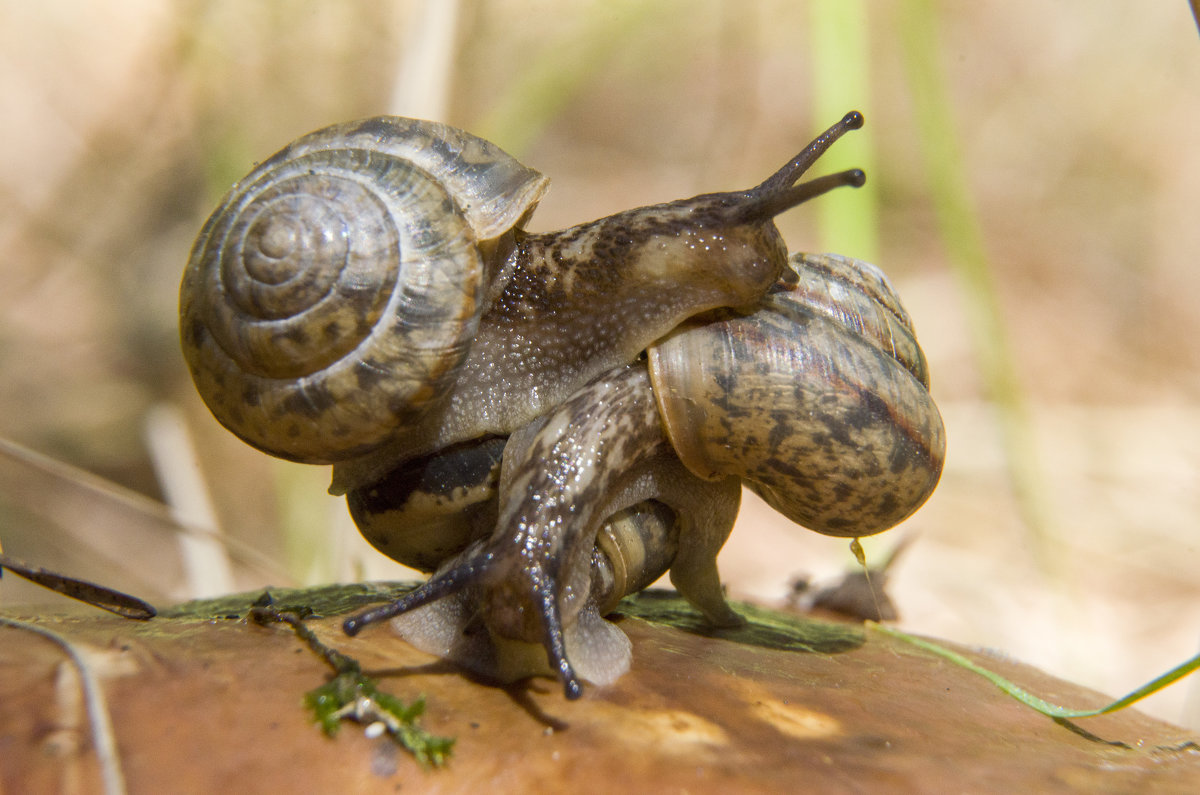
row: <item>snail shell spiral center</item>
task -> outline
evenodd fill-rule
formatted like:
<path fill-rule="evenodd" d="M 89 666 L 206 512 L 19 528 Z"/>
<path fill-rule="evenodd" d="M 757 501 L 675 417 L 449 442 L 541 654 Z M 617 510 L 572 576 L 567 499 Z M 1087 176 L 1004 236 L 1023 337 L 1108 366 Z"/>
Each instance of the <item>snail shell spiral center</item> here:
<path fill-rule="evenodd" d="M 361 455 L 411 429 L 445 394 L 478 324 L 484 268 L 475 237 L 456 202 L 437 177 L 402 157 L 345 144 L 347 136 L 336 130 L 301 140 L 265 162 L 232 190 L 200 233 L 181 286 L 181 327 L 183 347 L 198 390 L 217 419 L 249 443 L 282 458 L 328 464 Z"/>
<path fill-rule="evenodd" d="M 292 214 L 276 214 L 256 222 L 249 230 L 246 269 L 258 281 L 270 284 L 280 284 L 295 275 L 292 258 L 302 246 L 303 230 L 302 217 Z"/>
<path fill-rule="evenodd" d="M 224 349 L 248 372 L 271 378 L 292 378 L 317 372 L 351 352 L 371 334 L 395 288 L 401 256 L 399 231 L 381 200 L 351 175 L 312 172 L 265 183 L 265 190 L 248 192 L 221 238 L 220 289 L 212 293 L 229 299 L 213 306 L 219 320 L 212 329 Z"/>
<path fill-rule="evenodd" d="M 320 197 L 307 195 L 280 196 L 256 208 L 256 216 L 249 220 L 245 233 L 231 236 L 232 247 L 224 277 L 239 290 L 235 294 L 243 312 L 263 317 L 282 318 L 307 308 L 306 301 L 316 301 L 325 296 L 346 267 L 352 241 L 346 218 L 348 208 L 331 205 Z M 234 270 L 239 265 L 244 270 L 245 283 Z"/>

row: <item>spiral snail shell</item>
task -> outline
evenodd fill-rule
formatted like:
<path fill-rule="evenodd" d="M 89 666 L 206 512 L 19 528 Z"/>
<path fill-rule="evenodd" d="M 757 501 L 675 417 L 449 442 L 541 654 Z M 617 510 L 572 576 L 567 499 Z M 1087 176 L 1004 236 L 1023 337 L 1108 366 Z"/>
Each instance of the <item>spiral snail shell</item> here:
<path fill-rule="evenodd" d="M 182 283 L 180 318 L 184 352 L 200 393 L 219 421 L 250 444 L 276 456 L 309 463 L 332 463 L 373 448 L 419 417 L 446 392 L 476 330 L 490 279 L 486 253 L 535 206 L 549 182 L 489 143 L 448 126 L 400 118 L 383 117 L 329 127 L 303 137 L 257 167 L 233 188 L 205 225 L 194 246 Z"/>
<path fill-rule="evenodd" d="M 503 680 L 545 671 L 560 678 L 569 698 L 581 694 L 581 680 L 610 683 L 630 665 L 629 640 L 602 615 L 667 570 L 678 590 L 716 626 L 740 622 L 721 592 L 715 557 L 731 531 L 744 482 L 796 522 L 831 535 L 866 535 L 894 525 L 925 502 L 940 474 L 945 441 L 922 354 L 892 287 L 874 266 L 838 257 L 788 256 L 772 217 L 833 187 L 863 184 L 856 169 L 798 184 L 798 179 L 837 138 L 863 123 L 851 112 L 759 186 L 631 210 L 554 233 L 534 235 L 522 229 L 548 182 L 485 141 L 444 125 L 387 117 L 338 125 L 298 139 L 237 184 L 200 232 L 181 284 L 181 337 L 197 388 L 217 419 L 246 442 L 281 458 L 334 465 L 333 493 L 344 493 L 363 535 L 384 554 L 434 574 L 426 584 L 395 602 L 346 620 L 348 634 L 387 617 L 416 645 Z"/>

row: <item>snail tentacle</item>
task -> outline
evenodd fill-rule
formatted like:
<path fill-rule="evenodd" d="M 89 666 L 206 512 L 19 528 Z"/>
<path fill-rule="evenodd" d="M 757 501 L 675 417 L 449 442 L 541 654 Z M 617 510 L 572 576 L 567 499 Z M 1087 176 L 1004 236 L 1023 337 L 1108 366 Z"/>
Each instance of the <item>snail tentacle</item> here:
<path fill-rule="evenodd" d="M 388 604 L 363 611 L 348 618 L 343 623 L 343 631 L 350 636 L 356 635 L 366 626 L 386 620 L 456 594 L 483 577 L 491 560 L 490 554 L 483 553 L 479 558 L 471 558 L 427 581 L 402 597 Z"/>
<path fill-rule="evenodd" d="M 820 158 L 829 147 L 846 133 L 852 130 L 861 129 L 865 122 L 863 115 L 858 111 L 850 111 L 840 120 L 816 138 L 790 161 L 755 189 L 765 193 L 778 191 L 788 188 Z"/>
<path fill-rule="evenodd" d="M 866 181 L 865 173 L 860 169 L 851 169 L 821 177 L 780 190 L 761 193 L 757 199 L 742 206 L 741 212 L 746 219 L 768 217 L 773 217 L 788 209 L 840 187 L 862 187 Z"/>

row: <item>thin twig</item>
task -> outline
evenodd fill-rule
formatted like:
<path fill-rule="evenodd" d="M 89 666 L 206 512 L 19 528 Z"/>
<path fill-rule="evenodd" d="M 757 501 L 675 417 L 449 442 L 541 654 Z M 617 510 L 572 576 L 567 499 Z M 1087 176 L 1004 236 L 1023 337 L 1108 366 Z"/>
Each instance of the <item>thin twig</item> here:
<path fill-rule="evenodd" d="M 87 708 L 89 724 L 104 783 L 104 791 L 110 795 L 120 795 L 127 792 L 118 754 L 111 721 L 99 679 L 78 647 L 64 636 L 49 629 L 25 622 L 0 616 L 0 625 L 31 632 L 55 642 L 66 652 L 78 670 Z"/>
<path fill-rule="evenodd" d="M 148 603 L 136 597 L 99 584 L 32 565 L 6 554 L 0 553 L 0 572 L 7 570 L 41 586 L 98 608 L 106 610 L 127 618 L 138 620 L 148 620 L 157 614 L 156 609 Z"/>

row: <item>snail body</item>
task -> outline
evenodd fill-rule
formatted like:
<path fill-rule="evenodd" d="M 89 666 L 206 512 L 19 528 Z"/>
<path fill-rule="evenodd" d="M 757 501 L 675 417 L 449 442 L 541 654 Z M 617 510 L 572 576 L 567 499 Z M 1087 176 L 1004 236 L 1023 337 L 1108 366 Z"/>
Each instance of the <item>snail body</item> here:
<path fill-rule="evenodd" d="M 442 125 L 385 117 L 328 128 L 297 140 L 237 184 L 197 238 L 181 287 L 181 337 L 197 387 L 219 421 L 250 444 L 285 459 L 334 464 L 333 493 L 345 493 L 362 534 L 384 554 L 434 574 L 428 582 L 396 602 L 346 620 L 348 634 L 387 617 L 418 646 L 503 680 L 545 671 L 560 677 L 569 698 L 579 696 L 582 680 L 609 683 L 629 667 L 629 641 L 602 615 L 667 570 L 678 590 L 716 626 L 740 622 L 722 596 L 715 558 L 730 532 L 744 482 L 791 519 L 831 535 L 867 535 L 890 527 L 923 504 L 939 477 L 944 440 L 923 357 L 895 293 L 877 268 L 843 258 L 788 257 L 773 215 L 837 186 L 862 184 L 862 172 L 849 171 L 798 184 L 797 179 L 834 140 L 863 122 L 852 112 L 759 186 L 632 210 L 555 233 L 531 235 L 522 228 L 546 188 L 546 179 L 480 139 Z"/>
<path fill-rule="evenodd" d="M 399 463 L 483 435 L 506 435 L 548 410 L 596 376 L 632 358 L 682 319 L 715 307 L 753 303 L 784 271 L 787 250 L 772 220 L 776 213 L 839 185 L 862 184 L 862 172 L 850 171 L 795 185 L 798 178 L 837 137 L 863 123 L 858 113 L 848 115 L 765 182 L 749 190 L 705 195 L 630 211 L 554 233 L 535 235 L 521 229 L 548 183 L 488 142 L 439 124 L 385 117 L 338 125 L 305 136 L 267 160 L 233 188 L 201 230 L 180 285 L 181 338 L 196 387 L 218 420 L 243 440 L 273 455 L 306 463 L 335 464 L 334 493 L 377 478 Z"/>
<path fill-rule="evenodd" d="M 418 590 L 368 616 L 351 619 L 346 630 L 354 633 L 364 624 L 399 614 L 394 627 L 413 644 L 499 679 L 521 678 L 537 672 L 560 676 L 574 696 L 581 678 L 601 685 L 612 681 L 629 667 L 629 645 L 618 628 L 600 618 L 625 594 L 640 590 L 670 568 L 673 583 L 718 626 L 740 621 L 723 602 L 715 557 L 731 530 L 740 498 L 739 482 L 730 478 L 718 488 L 692 475 L 675 457 L 662 429 L 645 365 L 623 365 L 583 388 L 552 412 L 508 439 L 496 494 L 498 516 L 494 531 L 448 561 Z M 666 529 L 659 506 L 668 508 Z"/>

